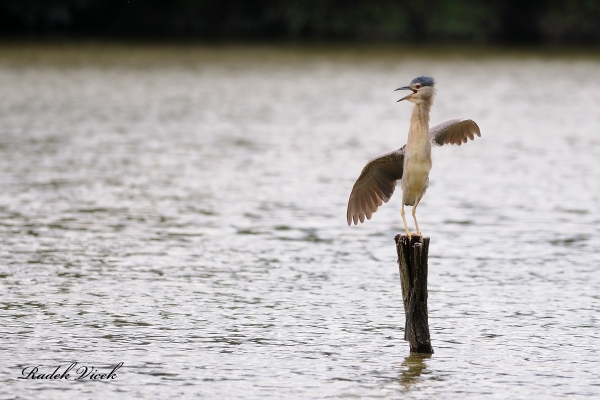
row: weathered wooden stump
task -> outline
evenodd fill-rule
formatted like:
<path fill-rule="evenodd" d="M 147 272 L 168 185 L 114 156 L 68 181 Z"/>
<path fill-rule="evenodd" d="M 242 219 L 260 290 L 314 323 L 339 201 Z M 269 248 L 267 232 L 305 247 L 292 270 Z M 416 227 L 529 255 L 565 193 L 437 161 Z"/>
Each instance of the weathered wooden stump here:
<path fill-rule="evenodd" d="M 428 321 L 427 299 L 428 295 L 427 286 L 428 264 L 428 250 L 430 238 L 425 238 L 413 234 L 410 239 L 405 235 L 397 235 L 395 239 L 397 252 L 406 322 L 404 339 L 410 343 L 410 352 L 430 354 L 434 353 L 430 340 Z"/>

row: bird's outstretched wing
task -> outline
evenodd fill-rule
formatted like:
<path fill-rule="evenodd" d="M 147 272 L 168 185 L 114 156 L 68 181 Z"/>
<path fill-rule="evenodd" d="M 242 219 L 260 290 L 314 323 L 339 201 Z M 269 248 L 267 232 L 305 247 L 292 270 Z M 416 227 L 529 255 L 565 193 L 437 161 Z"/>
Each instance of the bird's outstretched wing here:
<path fill-rule="evenodd" d="M 363 169 L 359 177 L 354 185 L 349 199 L 347 211 L 347 219 L 348 225 L 355 224 L 371 218 L 372 214 L 385 202 L 389 201 L 395 189 L 396 181 L 401 179 L 403 174 L 404 154 L 405 145 L 401 148 L 369 161 Z"/>
<path fill-rule="evenodd" d="M 481 136 L 479 127 L 473 120 L 467 119 L 454 119 L 442 123 L 435 126 L 430 129 L 429 132 L 431 142 L 435 145 L 440 146 L 447 144 L 456 144 L 460 146 L 462 143 L 466 143 L 469 139 L 473 140 L 475 135 Z"/>

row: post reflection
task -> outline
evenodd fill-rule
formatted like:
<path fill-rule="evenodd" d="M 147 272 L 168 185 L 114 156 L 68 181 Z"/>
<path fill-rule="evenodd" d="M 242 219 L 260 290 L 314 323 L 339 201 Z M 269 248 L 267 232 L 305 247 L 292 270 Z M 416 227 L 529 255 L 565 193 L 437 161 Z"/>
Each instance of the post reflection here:
<path fill-rule="evenodd" d="M 427 369 L 426 360 L 431 359 L 431 354 L 412 353 L 407 357 L 406 356 L 401 365 L 402 371 L 399 380 L 400 384 L 404 387 L 405 390 L 409 390 L 413 385 L 420 381 L 420 377 L 423 370 Z"/>

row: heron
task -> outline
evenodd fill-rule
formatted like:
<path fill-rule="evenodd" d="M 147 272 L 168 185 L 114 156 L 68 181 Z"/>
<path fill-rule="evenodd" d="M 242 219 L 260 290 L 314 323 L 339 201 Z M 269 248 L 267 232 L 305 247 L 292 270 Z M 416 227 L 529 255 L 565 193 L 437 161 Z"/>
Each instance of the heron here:
<path fill-rule="evenodd" d="M 432 167 L 431 149 L 432 145 L 441 146 L 448 144 L 460 145 L 481 135 L 478 125 L 472 119 L 452 119 L 437 125 L 429 130 L 429 115 L 435 93 L 435 80 L 428 76 L 421 76 L 412 80 L 408 86 L 401 87 L 395 90 L 408 90 L 412 92 L 396 102 L 406 100 L 414 104 L 411 116 L 407 143 L 399 149 L 383 155 L 368 162 L 353 186 L 348 203 L 347 214 L 348 225 L 361 223 L 370 218 L 384 202 L 388 202 L 394 192 L 397 181 L 401 181 L 402 195 L 402 207 L 400 212 L 407 236 L 412 237 L 405 216 L 404 206 L 411 206 L 417 235 L 422 236 L 416 217 L 417 206 L 425 193 L 429 183 L 429 173 Z"/>

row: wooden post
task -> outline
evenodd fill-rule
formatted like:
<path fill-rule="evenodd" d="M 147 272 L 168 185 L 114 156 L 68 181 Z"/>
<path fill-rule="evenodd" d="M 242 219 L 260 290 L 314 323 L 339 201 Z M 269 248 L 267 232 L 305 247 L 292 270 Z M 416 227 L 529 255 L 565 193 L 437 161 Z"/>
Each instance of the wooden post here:
<path fill-rule="evenodd" d="M 404 340 L 408 341 L 410 345 L 410 352 L 430 354 L 434 353 L 430 340 L 428 321 L 427 300 L 428 250 L 430 238 L 425 238 L 413 234 L 410 239 L 405 235 L 397 235 L 395 238 L 402 290 L 402 295 L 406 319 Z"/>

